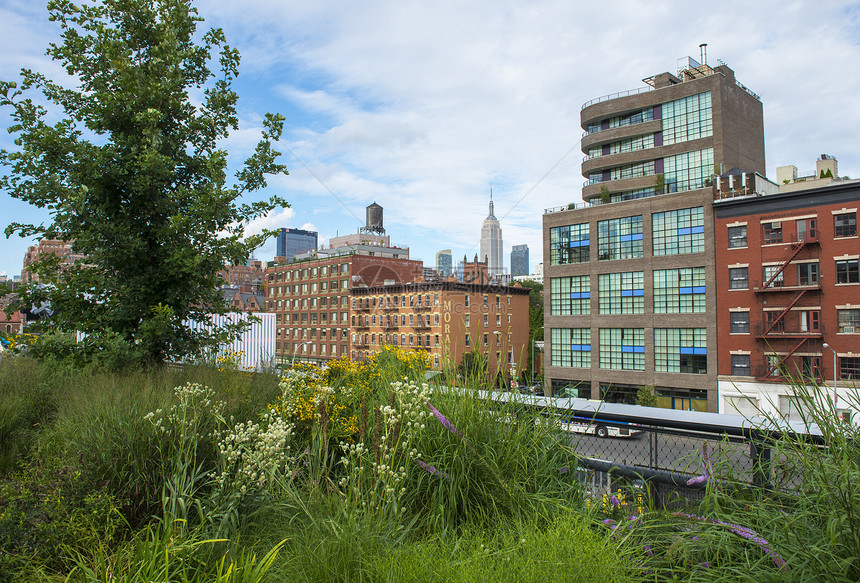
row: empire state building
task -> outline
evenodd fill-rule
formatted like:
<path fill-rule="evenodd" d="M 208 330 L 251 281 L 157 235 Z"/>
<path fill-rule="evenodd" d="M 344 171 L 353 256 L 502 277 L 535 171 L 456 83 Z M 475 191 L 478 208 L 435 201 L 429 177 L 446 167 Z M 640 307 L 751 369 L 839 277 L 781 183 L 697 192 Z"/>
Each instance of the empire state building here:
<path fill-rule="evenodd" d="M 504 274 L 502 231 L 499 222 L 494 215 L 494 208 L 491 191 L 490 195 L 489 210 L 489 216 L 484 220 L 481 232 L 480 249 L 480 260 L 486 259 L 488 264 L 488 272 L 491 278 Z"/>

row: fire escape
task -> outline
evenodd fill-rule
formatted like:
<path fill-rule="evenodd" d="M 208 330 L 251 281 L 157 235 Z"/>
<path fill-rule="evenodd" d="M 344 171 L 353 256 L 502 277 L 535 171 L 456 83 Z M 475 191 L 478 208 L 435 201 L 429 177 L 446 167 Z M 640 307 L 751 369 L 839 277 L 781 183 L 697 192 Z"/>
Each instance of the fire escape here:
<path fill-rule="evenodd" d="M 760 288 L 754 290 L 759 297 L 767 297 L 769 308 L 778 303 L 779 311 L 765 312 L 771 316 L 763 321 L 757 332 L 756 339 L 765 344 L 763 352 L 774 349 L 778 343 L 785 349 L 785 342 L 789 343 L 786 350 L 778 358 L 768 362 L 765 374 L 757 377 L 761 381 L 772 377 L 777 373 L 781 374 L 780 369 L 782 364 L 787 362 L 799 349 L 813 341 L 822 338 L 819 315 L 812 317 L 802 325 L 792 326 L 787 325 L 786 317 L 802 298 L 820 293 L 820 285 L 816 277 L 814 281 L 798 282 L 797 286 L 783 286 L 784 277 L 780 277 L 802 250 L 818 243 L 817 230 L 813 227 L 803 236 L 791 244 L 783 258 Z M 817 346 L 814 352 L 818 352 Z"/>

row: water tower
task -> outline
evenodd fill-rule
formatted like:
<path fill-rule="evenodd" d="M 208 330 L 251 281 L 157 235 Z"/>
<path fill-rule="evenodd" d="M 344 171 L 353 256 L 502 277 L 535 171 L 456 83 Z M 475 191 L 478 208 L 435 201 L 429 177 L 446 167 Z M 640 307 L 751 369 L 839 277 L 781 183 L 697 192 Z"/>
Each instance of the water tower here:
<path fill-rule="evenodd" d="M 383 208 L 375 202 L 366 207 L 366 225 L 360 229 L 360 232 L 377 235 L 385 235 L 385 230 L 383 226 Z"/>

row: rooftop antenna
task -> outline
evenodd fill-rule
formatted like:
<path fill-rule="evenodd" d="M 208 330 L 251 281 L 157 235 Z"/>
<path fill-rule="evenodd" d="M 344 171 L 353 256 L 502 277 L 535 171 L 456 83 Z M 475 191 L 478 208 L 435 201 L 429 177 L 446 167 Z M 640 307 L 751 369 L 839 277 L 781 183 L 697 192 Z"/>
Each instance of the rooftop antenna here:
<path fill-rule="evenodd" d="M 702 63 L 703 65 L 707 65 L 707 43 L 703 43 L 699 45 Z"/>

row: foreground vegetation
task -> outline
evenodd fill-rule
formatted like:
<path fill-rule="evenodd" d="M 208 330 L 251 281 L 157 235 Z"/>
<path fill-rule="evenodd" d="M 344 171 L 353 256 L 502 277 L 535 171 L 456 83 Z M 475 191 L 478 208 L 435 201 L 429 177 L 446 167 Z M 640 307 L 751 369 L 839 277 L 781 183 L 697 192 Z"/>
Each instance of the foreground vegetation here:
<path fill-rule="evenodd" d="M 418 354 L 390 349 L 361 366 L 337 360 L 324 370 L 300 366 L 280 376 L 242 372 L 227 357 L 218 365 L 113 373 L 43 364 L 21 356 L 0 362 L 0 581 L 375 581 L 712 581 L 857 580 L 860 576 L 858 454 L 853 426 L 817 418 L 832 446 L 777 441 L 773 472 L 779 492 L 732 486 L 731 471 L 701 459 L 702 480 L 710 483 L 699 506 L 669 511 L 649 508 L 647 492 L 626 489 L 592 499 L 576 480 L 574 444 L 544 421 L 514 407 L 493 411 L 482 402 L 424 382 L 425 362 Z"/>

